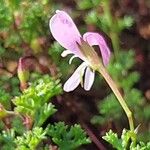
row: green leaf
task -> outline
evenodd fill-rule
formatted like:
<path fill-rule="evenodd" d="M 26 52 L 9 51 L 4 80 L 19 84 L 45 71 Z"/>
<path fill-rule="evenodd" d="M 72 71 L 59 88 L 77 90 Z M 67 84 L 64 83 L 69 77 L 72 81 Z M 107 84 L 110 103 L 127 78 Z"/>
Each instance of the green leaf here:
<path fill-rule="evenodd" d="M 130 16 L 124 16 L 124 18 L 122 19 L 118 19 L 118 26 L 120 30 L 120 31 L 126 28 L 127 28 L 127 29 L 133 25 L 134 21 L 134 19 Z"/>
<path fill-rule="evenodd" d="M 10 101 L 11 97 L 9 93 L 6 92 L 6 91 L 1 88 L 0 89 L 0 102 L 6 109 L 10 109 L 11 107 Z"/>
<path fill-rule="evenodd" d="M 42 107 L 41 105 L 41 108 L 38 109 L 35 114 L 35 121 L 34 126 L 40 126 L 45 122 L 47 118 L 54 114 L 57 110 L 56 111 L 55 106 L 50 103 L 49 104 L 45 103 Z"/>
<path fill-rule="evenodd" d="M 112 145 L 115 149 L 120 150 L 149 150 L 150 148 L 150 142 L 146 143 L 140 141 L 138 142 L 136 141 L 137 137 L 136 138 L 137 134 L 132 131 L 128 131 L 124 129 L 122 132 L 121 138 L 118 138 L 118 135 L 110 130 L 110 131 L 106 133 L 106 135 L 102 137 L 105 140 Z"/>
<path fill-rule="evenodd" d="M 41 128 L 37 127 L 36 127 L 31 130 L 26 132 L 26 134 L 25 132 L 23 136 L 17 136 L 15 140 L 15 142 L 17 146 L 16 150 L 35 150 L 36 148 L 42 140 L 46 138 L 45 133 L 46 135 L 46 131 Z"/>
<path fill-rule="evenodd" d="M 0 133 L 0 140 L 1 150 L 15 150 L 15 146 L 16 146 L 14 141 L 15 137 L 15 131 L 13 129 L 9 129 L 11 130 L 3 131 Z"/>
<path fill-rule="evenodd" d="M 120 150 L 124 150 L 122 146 L 121 140 L 118 138 L 117 134 L 112 132 L 112 130 L 110 130 L 110 131 L 106 133 L 106 135 L 102 137 L 102 138 L 111 144 L 115 149 Z"/>
<path fill-rule="evenodd" d="M 77 2 L 79 9 L 83 10 L 88 9 L 95 7 L 99 5 L 101 0 L 81 0 L 83 1 L 78 1 L 78 4 Z"/>
<path fill-rule="evenodd" d="M 61 86 L 59 82 L 59 80 L 55 80 L 46 75 L 44 76 L 33 83 L 31 84 L 29 88 L 25 90 L 21 96 L 16 97 L 11 101 L 16 105 L 15 110 L 15 112 L 20 113 L 20 114 L 30 116 L 36 123 L 36 125 L 40 125 L 51 115 L 55 112 L 56 112 L 56 110 L 52 104 L 47 104 L 47 103 L 52 97 L 61 93 L 62 91 Z M 39 119 L 38 119 L 39 117 L 43 117 Z M 38 120 L 35 120 L 36 119 Z"/>
<path fill-rule="evenodd" d="M 80 146 L 84 144 L 86 144 L 90 143 L 90 141 L 88 137 L 87 139 L 85 132 L 81 129 L 80 125 L 75 124 L 75 125 L 70 127 L 70 128 L 62 122 L 58 122 L 60 123 L 56 123 L 53 125 L 49 125 L 48 130 L 48 135 L 52 138 L 53 142 L 59 146 L 60 150 L 72 150 L 76 149 Z"/>

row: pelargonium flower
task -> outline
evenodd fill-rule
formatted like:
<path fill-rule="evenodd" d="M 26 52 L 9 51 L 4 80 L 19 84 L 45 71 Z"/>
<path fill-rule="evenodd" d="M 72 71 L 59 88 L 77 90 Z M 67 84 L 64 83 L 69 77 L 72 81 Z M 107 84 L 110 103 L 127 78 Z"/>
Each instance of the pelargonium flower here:
<path fill-rule="evenodd" d="M 57 10 L 55 15 L 51 18 L 49 24 L 51 32 L 56 41 L 58 41 L 60 45 L 66 49 L 67 50 L 63 50 L 62 57 L 66 57 L 69 54 L 74 54 L 72 58 L 71 56 L 70 63 L 71 63 L 73 58 L 75 57 L 77 57 L 84 61 L 83 62 L 75 71 L 72 75 L 66 82 L 64 85 L 64 90 L 67 92 L 72 91 L 81 83 L 85 90 L 90 90 L 93 84 L 95 76 L 95 70 L 94 66 L 96 65 L 97 61 L 94 60 L 100 59 L 96 53 L 93 49 L 92 46 L 96 45 L 98 46 L 102 56 L 103 64 L 106 66 L 108 64 L 110 57 L 110 51 L 103 37 L 103 36 L 98 33 L 94 32 L 86 32 L 82 37 L 71 17 L 64 11 Z M 83 75 L 84 77 L 84 82 L 83 79 Z"/>

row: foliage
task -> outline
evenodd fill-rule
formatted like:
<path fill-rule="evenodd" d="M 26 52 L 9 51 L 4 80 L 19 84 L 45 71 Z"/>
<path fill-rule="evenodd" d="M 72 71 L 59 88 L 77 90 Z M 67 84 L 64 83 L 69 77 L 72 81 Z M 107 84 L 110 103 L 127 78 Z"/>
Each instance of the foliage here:
<path fill-rule="evenodd" d="M 34 149 L 38 148 L 43 149 L 49 148 L 52 144 L 50 139 L 54 139 L 53 135 L 46 135 L 50 132 L 46 126 L 45 130 L 42 126 L 47 125 L 46 121 L 57 111 L 55 107 L 51 102 L 51 99 L 55 96 L 60 95 L 62 91 L 61 85 L 59 79 L 51 78 L 47 75 L 38 75 L 34 72 L 46 73 L 42 70 L 50 70 L 52 60 L 58 65 L 60 69 L 58 76 L 61 72 L 68 74 L 65 67 L 67 62 L 60 63 L 60 55 L 63 49 L 56 43 L 50 45 L 48 23 L 50 16 L 55 10 L 59 8 L 59 5 L 52 1 L 44 0 L 32 1 L 34 0 L 21 0 L 23 1 L 18 0 L 8 1 L 0 0 L 0 22 L 4 22 L 0 26 L 0 96 L 1 112 L 0 128 L 1 132 L 0 139 L 0 145 L 1 149 Z M 34 73 L 30 73 L 30 77 L 29 88 L 25 90 L 21 94 L 19 87 L 19 81 L 16 75 L 17 65 L 18 59 L 22 56 L 29 56 L 34 57 L 30 60 L 33 66 L 32 65 L 31 69 Z M 85 135 L 83 131 L 80 126 L 76 125 L 69 128 L 69 126 L 65 126 L 64 122 L 60 125 L 64 129 L 62 133 L 66 137 L 69 135 L 74 138 L 74 142 L 71 149 L 75 149 L 83 144 L 87 144 L 89 140 Z M 45 58 L 43 62 L 47 64 L 46 66 L 42 65 L 40 60 L 42 56 L 50 58 L 47 62 Z M 46 139 L 50 144 L 44 145 L 43 143 Z M 62 139 L 62 142 L 67 145 L 65 139 Z M 56 133 L 58 129 L 57 127 L 59 124 L 52 125 L 57 128 Z M 82 135 L 83 140 L 79 138 L 79 135 Z M 8 62 L 12 62 L 10 66 Z M 9 144 L 6 143 L 10 140 Z M 79 134 L 77 138 L 77 133 Z M 52 126 L 50 123 L 49 126 Z M 58 147 L 57 143 L 55 143 Z M 4 129 L 9 128 L 6 130 Z"/>
<path fill-rule="evenodd" d="M 87 10 L 88 12 L 85 18 L 87 24 L 92 24 L 94 25 L 104 32 L 108 34 L 111 34 L 111 32 L 116 32 L 116 34 L 120 34 L 120 32 L 124 29 L 128 28 L 132 26 L 134 21 L 132 17 L 130 16 L 119 17 L 112 15 L 110 9 L 111 1 L 107 0 L 83 0 L 78 2 L 78 6 L 80 10 Z M 103 7 L 103 10 L 101 14 L 98 8 L 100 5 Z"/>
<path fill-rule="evenodd" d="M 61 150 L 71 150 L 75 149 L 81 145 L 83 144 L 87 144 L 91 142 L 90 141 L 86 136 L 85 132 L 81 129 L 80 125 L 75 124 L 75 125 L 70 127 L 70 128 L 62 122 L 60 122 L 53 125 L 49 125 L 48 130 L 49 128 L 48 133 L 48 134 L 51 138 L 52 137 L 53 142 L 58 145 Z"/>
<path fill-rule="evenodd" d="M 61 85 L 59 80 L 55 80 L 47 75 L 44 75 L 38 79 L 38 76 L 35 75 L 31 77 L 37 79 L 30 85 L 28 89 L 24 90 L 20 96 L 15 97 L 12 101 L 15 104 L 14 111 L 6 111 L 7 116 L 9 116 L 8 120 L 11 125 L 11 128 L 5 131 L 4 128 L 8 128 L 5 121 L 5 117 L 3 114 L 3 121 L 1 122 L 2 126 L 0 137 L 0 145 L 2 150 L 10 149 L 11 150 L 17 149 L 18 150 L 24 150 L 45 149 L 49 147 L 52 143 L 49 145 L 44 146 L 44 141 L 46 140 L 50 141 L 50 138 L 60 149 L 64 149 L 65 146 L 69 147 L 68 150 L 75 149 L 84 144 L 88 144 L 90 142 L 82 128 L 78 125 L 71 126 L 70 128 L 62 122 L 53 124 L 48 124 L 45 130 L 42 126 L 49 117 L 53 115 L 56 111 L 55 106 L 50 102 L 51 98 L 62 93 Z M 4 91 L 0 91 L 4 93 L 4 99 L 10 98 L 8 94 Z M 0 112 L 2 114 L 2 107 Z"/>
<path fill-rule="evenodd" d="M 14 76 L 15 77 L 9 77 L 5 75 L 1 75 L 3 76 L 0 76 L 0 83 L 1 91 L 0 89 L 1 93 L 3 91 L 4 92 L 5 90 L 5 95 L 3 92 L 4 98 L 5 96 L 8 97 L 8 94 L 10 98 L 7 98 L 7 100 L 13 97 L 14 96 L 18 96 L 20 94 L 19 87 L 19 82 L 18 78 Z"/>
<path fill-rule="evenodd" d="M 5 91 L 4 89 L 0 88 L 0 102 L 5 108 L 10 109 L 10 98 L 11 98 L 10 94 Z"/>
<path fill-rule="evenodd" d="M 7 131 L 2 131 L 0 135 L 0 145 L 2 150 L 6 150 L 10 149 L 11 150 L 15 150 L 15 142 L 14 141 L 15 137 L 15 133 L 13 129 L 11 129 Z"/>
<path fill-rule="evenodd" d="M 47 104 L 48 100 L 52 97 L 61 93 L 61 90 L 60 85 L 58 80 L 55 81 L 55 82 L 50 78 L 48 76 L 44 76 L 43 79 L 40 79 L 38 80 L 22 93 L 24 94 L 20 96 L 13 99 L 13 103 L 16 105 L 15 110 L 15 112 L 20 113 L 23 115 L 25 115 L 29 116 L 33 119 L 37 120 L 39 121 L 34 123 L 37 125 L 38 124 L 42 124 L 47 118 L 49 116 L 55 113 L 57 111 L 51 103 Z M 38 118 L 40 119 L 37 119 Z"/>
<path fill-rule="evenodd" d="M 83 0 L 78 2 L 78 7 L 83 10 L 86 9 L 92 8 L 96 6 L 100 3 L 100 0 Z"/>
<path fill-rule="evenodd" d="M 128 150 L 126 149 L 133 150 L 149 150 L 150 148 L 150 142 L 146 143 L 139 141 L 141 142 L 136 142 L 136 134 L 134 132 L 128 131 L 124 129 L 122 133 L 121 138 L 118 138 L 118 135 L 111 130 L 109 132 L 108 131 L 104 137 L 103 135 L 103 139 L 110 143 L 115 149 L 120 150 Z"/>
<path fill-rule="evenodd" d="M 26 132 L 26 133 L 23 134 L 23 136 L 17 136 L 15 140 L 15 142 L 17 146 L 17 148 L 15 149 L 20 150 L 25 150 L 29 149 L 32 150 L 36 149 L 36 148 L 41 141 L 46 138 L 45 133 L 46 135 L 46 131 L 43 131 L 43 129 L 38 127 L 36 127 L 32 129 L 32 132 L 31 130 Z"/>
<path fill-rule="evenodd" d="M 4 43 L 5 41 L 5 46 L 2 48 L 4 49 L 3 51 L 13 46 L 17 50 L 21 50 L 21 43 L 28 42 L 32 48 L 34 52 L 40 51 L 41 49 L 40 45 L 38 43 L 37 39 L 40 35 L 41 36 L 48 33 L 44 31 L 46 30 L 42 30 L 47 22 L 45 21 L 48 21 L 48 15 L 46 15 L 50 13 L 46 8 L 45 10 L 46 5 L 44 5 L 49 3 L 45 1 L 46 2 L 45 4 L 43 3 L 30 0 L 28 1 L 17 1 L 19 0 L 13 1 L 6 1 L 2 0 L 0 1 L 1 5 L 1 7 L 0 11 L 3 13 L 0 13 L 0 21 L 4 23 L 0 25 L 0 30 L 4 32 L 2 33 L 3 35 L 6 31 L 6 37 Z M 7 17 L 6 15 L 7 13 Z M 13 26 L 14 24 L 14 28 Z"/>

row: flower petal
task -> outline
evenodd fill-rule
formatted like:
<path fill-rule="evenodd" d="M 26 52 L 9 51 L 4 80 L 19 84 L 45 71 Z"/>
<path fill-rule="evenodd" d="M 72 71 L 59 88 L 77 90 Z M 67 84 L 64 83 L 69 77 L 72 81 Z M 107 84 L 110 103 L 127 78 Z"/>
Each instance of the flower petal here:
<path fill-rule="evenodd" d="M 90 32 L 88 32 L 83 35 L 83 39 L 89 43 L 89 45 L 93 46 L 94 45 L 98 45 L 100 49 L 102 56 L 103 62 L 105 66 L 109 63 L 110 55 L 110 50 L 105 41 L 103 37 L 103 36 L 98 33 Z"/>
<path fill-rule="evenodd" d="M 83 62 L 75 71 L 72 75 L 66 82 L 64 85 L 63 90 L 64 88 L 64 91 L 68 92 L 72 91 L 79 85 L 81 80 L 81 76 L 83 76 L 84 72 L 84 71 L 87 66 L 85 62 Z"/>
<path fill-rule="evenodd" d="M 76 42 L 79 42 L 80 44 L 80 38 L 81 36 L 75 24 L 71 18 L 66 12 L 57 10 L 55 15 L 51 18 L 49 23 L 50 29 L 52 34 L 55 39 L 56 40 L 65 48 L 71 51 L 73 51 L 71 52 L 77 55 L 80 56 L 81 54 L 77 45 Z"/>
<path fill-rule="evenodd" d="M 95 76 L 95 72 L 91 71 L 91 70 L 88 66 L 85 73 L 84 89 L 87 91 L 89 91 L 91 88 L 93 84 Z"/>

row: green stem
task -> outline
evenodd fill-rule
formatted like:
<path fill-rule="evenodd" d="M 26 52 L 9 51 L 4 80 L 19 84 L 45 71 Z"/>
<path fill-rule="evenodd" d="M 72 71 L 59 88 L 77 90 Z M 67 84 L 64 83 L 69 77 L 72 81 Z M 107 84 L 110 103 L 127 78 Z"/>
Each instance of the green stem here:
<path fill-rule="evenodd" d="M 120 36 L 115 32 L 113 31 L 114 32 L 110 32 L 110 37 L 112 41 L 112 45 L 114 50 L 115 59 L 117 60 L 119 52 L 120 46 L 118 37 Z"/>
<path fill-rule="evenodd" d="M 115 59 L 117 60 L 118 56 L 119 48 L 120 50 L 119 37 L 118 39 L 119 35 L 119 33 L 118 29 L 119 31 L 118 23 L 116 19 L 112 14 L 110 9 L 111 1 L 109 0 L 104 0 L 103 3 L 104 14 L 107 21 L 108 27 L 109 27 L 108 30 L 110 37 L 112 41 L 112 45 L 114 50 Z"/>
<path fill-rule="evenodd" d="M 105 68 L 101 63 L 100 66 L 99 66 L 97 71 L 102 75 L 110 87 L 117 98 L 119 102 L 124 110 L 128 118 L 130 129 L 132 131 L 134 131 L 134 126 L 132 113 L 128 107 L 125 101 L 119 91 L 115 83 L 110 76 Z"/>

